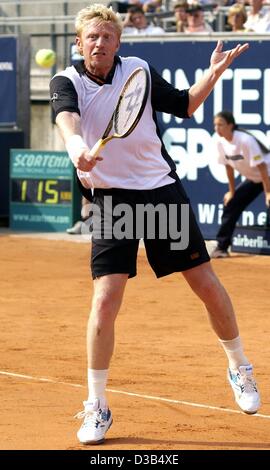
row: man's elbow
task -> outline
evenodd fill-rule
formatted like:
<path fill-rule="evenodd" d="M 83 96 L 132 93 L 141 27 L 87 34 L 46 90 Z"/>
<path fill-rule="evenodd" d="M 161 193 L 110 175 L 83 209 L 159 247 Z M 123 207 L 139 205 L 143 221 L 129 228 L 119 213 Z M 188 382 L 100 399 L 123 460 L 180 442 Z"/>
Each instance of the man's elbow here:
<path fill-rule="evenodd" d="M 69 118 L 71 114 L 70 112 L 65 111 L 61 111 L 57 113 L 55 120 L 56 124 L 59 125 L 65 120 Z"/>
<path fill-rule="evenodd" d="M 61 125 L 69 123 L 77 124 L 80 122 L 80 118 L 79 114 L 75 112 L 65 111 L 60 111 L 56 116 L 56 117 L 55 121 L 58 126 L 61 127 Z"/>

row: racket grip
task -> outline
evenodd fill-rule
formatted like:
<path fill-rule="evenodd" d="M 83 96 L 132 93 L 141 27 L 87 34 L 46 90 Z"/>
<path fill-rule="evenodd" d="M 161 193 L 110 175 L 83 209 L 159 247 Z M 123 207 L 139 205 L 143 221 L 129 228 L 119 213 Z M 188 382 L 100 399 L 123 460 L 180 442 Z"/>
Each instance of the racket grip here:
<path fill-rule="evenodd" d="M 101 139 L 100 138 L 92 148 L 89 153 L 92 158 L 96 157 L 97 156 L 104 145 L 104 141 Z"/>

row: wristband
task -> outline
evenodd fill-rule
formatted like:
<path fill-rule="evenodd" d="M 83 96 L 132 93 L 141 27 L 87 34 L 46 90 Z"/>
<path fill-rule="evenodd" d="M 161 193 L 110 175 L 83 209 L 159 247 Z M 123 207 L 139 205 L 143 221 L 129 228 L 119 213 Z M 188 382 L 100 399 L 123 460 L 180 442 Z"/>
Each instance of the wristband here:
<path fill-rule="evenodd" d="M 70 136 L 65 143 L 66 149 L 71 160 L 73 161 L 73 159 L 77 156 L 79 151 L 82 149 L 88 149 L 88 147 L 86 143 L 84 142 L 83 138 L 79 135 L 75 134 L 75 135 Z"/>

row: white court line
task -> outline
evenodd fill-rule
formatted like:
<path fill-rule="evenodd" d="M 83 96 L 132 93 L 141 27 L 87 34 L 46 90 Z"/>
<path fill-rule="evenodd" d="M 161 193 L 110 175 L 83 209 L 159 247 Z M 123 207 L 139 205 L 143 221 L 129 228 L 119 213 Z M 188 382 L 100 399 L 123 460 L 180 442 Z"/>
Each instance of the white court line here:
<path fill-rule="evenodd" d="M 80 388 L 84 388 L 84 386 L 79 384 L 75 384 L 67 382 L 59 381 L 52 379 L 41 377 L 37 377 L 15 373 L 10 372 L 0 371 L 0 375 L 12 376 L 13 377 L 22 378 L 30 380 L 35 380 L 49 383 L 67 385 L 73 387 Z"/>
<path fill-rule="evenodd" d="M 225 412 L 237 414 L 246 415 L 244 412 L 237 410 L 208 405 L 179 400 L 165 398 L 161 397 L 142 394 L 111 389 L 106 388 L 107 393 L 108 392 L 125 395 L 132 396 L 139 398 L 164 402 L 172 404 L 178 404 L 186 406 L 194 407 Z M 4 371 L 0 371 L 0 375 L 2 375 L 20 378 L 31 380 L 35 380 L 49 383 L 65 385 L 78 388 L 87 388 L 81 384 L 77 384 L 66 382 L 60 381 L 43 377 L 37 377 Z M 269 419 L 270 419 L 270 415 L 266 415 L 258 413 L 248 416 Z"/>

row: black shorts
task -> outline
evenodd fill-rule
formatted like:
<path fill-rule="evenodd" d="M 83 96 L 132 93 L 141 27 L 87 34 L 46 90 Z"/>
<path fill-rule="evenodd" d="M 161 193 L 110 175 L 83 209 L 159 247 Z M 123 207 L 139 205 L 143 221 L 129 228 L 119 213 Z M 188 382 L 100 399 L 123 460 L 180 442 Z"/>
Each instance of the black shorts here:
<path fill-rule="evenodd" d="M 203 238 L 186 194 L 179 180 L 174 183 L 151 190 L 101 189 L 95 189 L 93 197 L 93 211 L 91 267 L 93 279 L 109 274 L 126 273 L 131 277 L 136 276 L 137 253 L 140 239 L 143 238 L 148 260 L 157 277 L 161 277 L 176 272 L 188 270 L 210 260 Z"/>

